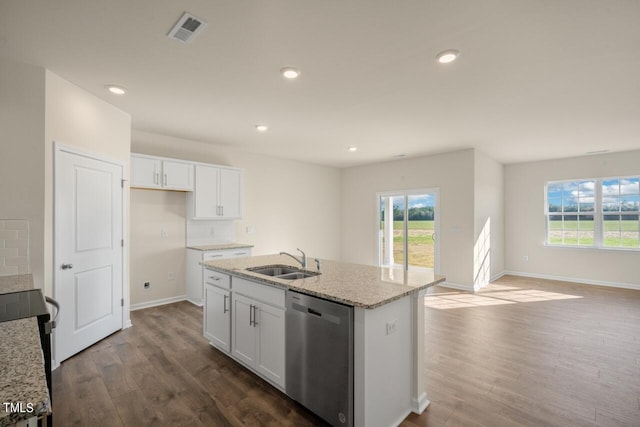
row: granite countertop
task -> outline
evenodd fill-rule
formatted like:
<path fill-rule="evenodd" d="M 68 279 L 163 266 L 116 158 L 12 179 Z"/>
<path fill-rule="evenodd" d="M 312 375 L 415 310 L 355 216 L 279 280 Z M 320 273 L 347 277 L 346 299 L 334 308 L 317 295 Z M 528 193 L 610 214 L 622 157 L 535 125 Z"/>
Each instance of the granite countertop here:
<path fill-rule="evenodd" d="M 22 420 L 51 413 L 49 392 L 47 386 L 44 365 L 44 358 L 40 341 L 38 325 L 36 316 L 10 321 L 0 322 L 0 427 L 10 426 Z M 0 277 L 0 293 L 6 293 L 33 289 L 33 280 L 30 274 L 25 275 L 5 276 Z M 18 411 L 10 412 L 5 411 L 5 403 L 14 404 Z"/>
<path fill-rule="evenodd" d="M 20 291 L 34 289 L 33 279 L 31 274 L 23 274 L 21 275 L 0 276 L 0 294 Z"/>
<path fill-rule="evenodd" d="M 238 243 L 227 243 L 223 244 L 198 245 L 191 246 L 187 246 L 187 249 L 192 249 L 202 251 L 227 250 L 245 248 L 252 248 L 254 245 Z"/>
<path fill-rule="evenodd" d="M 373 309 L 415 292 L 431 287 L 445 280 L 444 276 L 434 274 L 427 270 L 406 271 L 399 269 L 372 266 L 325 260 L 321 260 L 321 274 L 303 279 L 289 280 L 266 276 L 245 270 L 256 266 L 287 265 L 300 268 L 290 257 L 283 255 L 265 255 L 242 258 L 201 262 L 204 266 L 216 271 L 250 279 L 265 284 L 296 291 L 353 306 L 368 309 Z M 314 258 L 307 257 L 307 270 L 314 271 L 315 267 Z"/>

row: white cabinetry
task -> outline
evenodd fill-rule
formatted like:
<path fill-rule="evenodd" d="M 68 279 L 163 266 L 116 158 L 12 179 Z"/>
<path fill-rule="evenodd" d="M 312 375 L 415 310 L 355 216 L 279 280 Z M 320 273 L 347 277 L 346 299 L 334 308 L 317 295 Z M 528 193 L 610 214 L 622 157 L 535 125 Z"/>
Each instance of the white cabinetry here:
<path fill-rule="evenodd" d="M 202 261 L 243 257 L 251 255 L 251 248 L 238 248 L 236 249 L 212 250 L 207 250 L 187 249 L 187 280 L 186 284 L 187 298 L 191 303 L 199 306 L 203 306 L 203 295 L 204 285 L 207 280 L 207 270 L 200 264 Z"/>
<path fill-rule="evenodd" d="M 205 269 L 206 281 L 204 291 L 205 305 L 203 326 L 204 330 L 204 336 L 211 341 L 209 342 L 214 346 L 227 353 L 231 351 L 231 304 L 230 277 L 221 273 Z"/>
<path fill-rule="evenodd" d="M 285 291 L 265 285 L 257 284 L 238 277 L 232 277 L 233 292 L 232 297 L 232 356 L 255 371 L 263 377 L 283 390 L 285 386 L 285 310 L 284 305 Z"/>
<path fill-rule="evenodd" d="M 192 163 L 177 160 L 145 155 L 135 154 L 131 154 L 131 187 L 185 191 L 193 191 L 194 187 L 194 167 Z"/>
<path fill-rule="evenodd" d="M 195 190 L 191 197 L 192 207 L 192 215 L 193 219 L 234 219 L 241 218 L 242 214 L 242 171 L 238 169 L 212 166 L 200 164 L 195 164 Z"/>

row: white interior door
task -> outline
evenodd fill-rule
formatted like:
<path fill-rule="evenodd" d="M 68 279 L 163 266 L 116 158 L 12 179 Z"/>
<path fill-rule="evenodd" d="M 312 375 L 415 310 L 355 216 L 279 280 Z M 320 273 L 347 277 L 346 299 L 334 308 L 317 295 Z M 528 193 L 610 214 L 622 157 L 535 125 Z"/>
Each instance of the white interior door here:
<path fill-rule="evenodd" d="M 59 301 L 61 308 L 58 324 L 54 334 L 55 358 L 58 363 L 64 360 L 123 327 L 122 305 L 123 291 L 123 213 L 122 166 L 108 161 L 72 152 L 56 146 L 54 192 L 55 208 L 54 298 Z"/>

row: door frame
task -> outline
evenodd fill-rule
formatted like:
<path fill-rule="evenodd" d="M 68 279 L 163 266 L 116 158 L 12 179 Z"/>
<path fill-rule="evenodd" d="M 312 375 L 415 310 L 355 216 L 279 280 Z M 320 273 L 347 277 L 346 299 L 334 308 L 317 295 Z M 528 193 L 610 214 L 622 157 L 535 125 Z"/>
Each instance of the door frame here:
<path fill-rule="evenodd" d="M 403 190 L 396 190 L 377 192 L 375 197 L 376 215 L 375 231 L 376 241 L 375 248 L 376 252 L 375 257 L 378 266 L 382 265 L 380 246 L 380 238 L 379 233 L 381 220 L 380 209 L 380 198 L 386 196 L 401 195 L 406 198 L 410 196 L 430 193 L 434 194 L 435 202 L 434 217 L 434 233 L 436 237 L 434 248 L 434 273 L 439 275 L 440 269 L 440 190 L 437 186 L 433 188 L 427 188 Z M 405 256 L 408 261 L 408 238 L 407 240 L 408 232 L 407 226 L 408 218 L 408 203 L 405 203 L 404 213 L 406 220 L 404 228 L 405 238 Z"/>
<path fill-rule="evenodd" d="M 128 282 L 128 232 L 126 212 L 128 212 L 129 206 L 127 194 L 128 185 L 124 185 L 129 181 L 125 177 L 125 163 L 99 154 L 55 141 L 53 141 L 53 166 L 52 170 L 53 178 L 52 205 L 53 203 L 52 218 L 53 251 L 52 258 L 52 297 L 56 299 L 57 285 L 59 278 L 59 269 L 55 267 L 62 262 L 59 256 L 60 250 L 59 245 L 57 217 L 58 204 L 57 199 L 58 195 L 56 177 L 61 154 L 66 153 L 84 157 L 114 165 L 120 168 L 121 186 L 121 220 L 122 228 L 121 232 L 122 238 L 125 243 L 122 247 L 121 291 L 124 302 L 122 309 L 121 330 L 131 326 L 129 315 L 130 298 L 127 291 L 129 287 Z M 58 355 L 57 336 L 56 329 L 53 329 L 52 369 L 56 369 L 60 364 Z"/>

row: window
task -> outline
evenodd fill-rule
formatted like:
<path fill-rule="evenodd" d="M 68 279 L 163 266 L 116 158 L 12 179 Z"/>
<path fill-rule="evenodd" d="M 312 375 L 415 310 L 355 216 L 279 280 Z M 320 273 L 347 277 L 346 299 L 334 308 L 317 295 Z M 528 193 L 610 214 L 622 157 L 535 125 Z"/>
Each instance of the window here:
<path fill-rule="evenodd" d="M 547 219 L 547 244 L 554 245 L 611 248 L 640 248 L 640 177 L 625 177 L 555 182 L 548 182 L 546 188 L 545 211 Z"/>
<path fill-rule="evenodd" d="M 432 269 L 438 271 L 437 263 L 438 243 L 436 238 L 438 217 L 437 212 L 437 204 L 438 192 L 435 188 L 431 190 L 420 190 L 377 193 L 378 224 L 377 228 L 379 265 L 383 266 L 400 267 L 406 270 L 413 269 Z"/>

